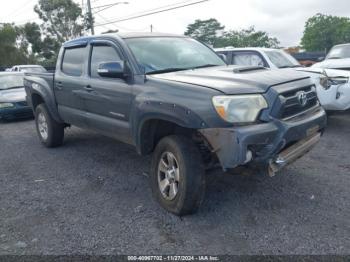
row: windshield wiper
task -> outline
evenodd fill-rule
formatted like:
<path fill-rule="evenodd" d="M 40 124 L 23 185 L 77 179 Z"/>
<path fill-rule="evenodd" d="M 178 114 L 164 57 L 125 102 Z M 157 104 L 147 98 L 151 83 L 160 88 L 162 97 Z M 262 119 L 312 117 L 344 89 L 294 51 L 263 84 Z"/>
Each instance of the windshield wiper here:
<path fill-rule="evenodd" d="M 282 66 L 278 67 L 281 69 L 282 68 L 292 68 L 303 67 L 300 65 L 284 65 L 286 66 Z"/>
<path fill-rule="evenodd" d="M 197 69 L 209 67 L 219 66 L 220 65 L 212 64 L 204 64 L 206 65 L 195 66 L 197 67 L 181 68 L 169 68 L 157 70 L 151 71 L 146 73 L 146 75 L 152 74 L 165 73 L 178 71 L 187 70 Z"/>
<path fill-rule="evenodd" d="M 202 65 L 190 68 L 191 69 L 197 69 L 209 67 L 219 66 L 221 65 L 213 64 L 205 64 L 203 65 Z"/>
<path fill-rule="evenodd" d="M 152 74 L 156 74 L 165 73 L 179 71 L 184 70 L 188 70 L 188 68 L 164 68 L 166 69 L 154 70 L 146 73 L 146 75 Z"/>
<path fill-rule="evenodd" d="M 328 59 L 343 59 L 340 57 L 334 57 L 336 56 L 327 58 Z"/>

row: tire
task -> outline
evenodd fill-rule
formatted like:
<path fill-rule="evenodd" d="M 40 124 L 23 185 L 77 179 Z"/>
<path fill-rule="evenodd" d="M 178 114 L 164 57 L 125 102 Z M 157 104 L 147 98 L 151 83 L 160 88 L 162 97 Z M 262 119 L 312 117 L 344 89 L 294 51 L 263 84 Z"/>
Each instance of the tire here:
<path fill-rule="evenodd" d="M 195 213 L 199 208 L 204 196 L 205 188 L 205 168 L 199 150 L 191 139 L 183 136 L 171 135 L 160 140 L 154 151 L 151 163 L 150 182 L 153 195 L 156 200 L 163 208 L 172 213 L 179 216 Z M 174 188 L 177 189 L 177 194 L 172 193 Z M 175 163 L 170 171 L 171 162 Z M 160 163 L 163 159 L 163 164 Z"/>
<path fill-rule="evenodd" d="M 61 145 L 62 145 L 64 136 L 64 125 L 58 122 L 52 118 L 45 104 L 41 104 L 36 107 L 35 112 L 35 120 L 37 133 L 42 144 L 49 148 L 53 147 L 57 147 Z"/>

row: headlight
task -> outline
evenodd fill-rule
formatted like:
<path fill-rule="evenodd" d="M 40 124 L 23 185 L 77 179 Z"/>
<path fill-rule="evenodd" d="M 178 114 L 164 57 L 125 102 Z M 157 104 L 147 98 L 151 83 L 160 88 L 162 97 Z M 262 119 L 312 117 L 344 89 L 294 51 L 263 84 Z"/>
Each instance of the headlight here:
<path fill-rule="evenodd" d="M 5 108 L 10 108 L 14 107 L 14 104 L 12 103 L 0 103 L 0 109 Z"/>
<path fill-rule="evenodd" d="M 338 76 L 340 77 L 334 77 L 322 76 L 320 79 L 320 83 L 323 88 L 327 90 L 328 89 L 333 85 L 340 85 L 345 84 L 349 82 L 349 78 L 347 77 Z"/>
<path fill-rule="evenodd" d="M 217 112 L 224 120 L 233 123 L 240 123 L 255 122 L 261 110 L 268 107 L 267 103 L 264 97 L 261 95 L 253 94 L 255 95 L 244 95 L 222 96 L 217 96 L 213 97 L 212 101 Z"/>

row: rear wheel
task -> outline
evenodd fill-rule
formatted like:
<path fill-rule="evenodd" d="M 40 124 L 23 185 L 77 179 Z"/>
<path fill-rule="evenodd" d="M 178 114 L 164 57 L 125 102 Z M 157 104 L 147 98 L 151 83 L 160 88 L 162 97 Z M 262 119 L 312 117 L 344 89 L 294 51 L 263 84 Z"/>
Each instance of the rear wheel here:
<path fill-rule="evenodd" d="M 192 140 L 186 137 L 173 135 L 163 138 L 158 144 L 154 152 L 151 165 L 150 180 L 152 191 L 155 198 L 164 209 L 177 215 L 184 215 L 196 212 L 202 201 L 205 189 L 205 174 L 204 167 L 200 153 Z"/>
<path fill-rule="evenodd" d="M 59 123 L 54 119 L 51 116 L 45 104 L 41 104 L 36 107 L 35 112 L 35 119 L 37 132 L 40 140 L 46 147 L 56 147 L 62 145 L 64 136 L 64 125 L 60 123 Z"/>

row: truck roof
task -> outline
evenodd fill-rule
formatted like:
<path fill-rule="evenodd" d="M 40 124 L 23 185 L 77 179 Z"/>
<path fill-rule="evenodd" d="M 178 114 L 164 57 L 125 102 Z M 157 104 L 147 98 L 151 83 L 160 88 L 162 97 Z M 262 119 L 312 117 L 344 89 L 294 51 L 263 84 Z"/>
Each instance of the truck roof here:
<path fill-rule="evenodd" d="M 110 33 L 98 35 L 90 36 L 86 36 L 70 40 L 64 43 L 65 46 L 68 46 L 78 44 L 85 41 L 85 42 L 90 40 L 92 39 L 96 39 L 108 36 L 111 37 L 126 39 L 131 38 L 152 37 L 186 37 L 188 36 L 174 34 L 164 33 L 143 32 L 119 32 L 117 33 Z"/>

